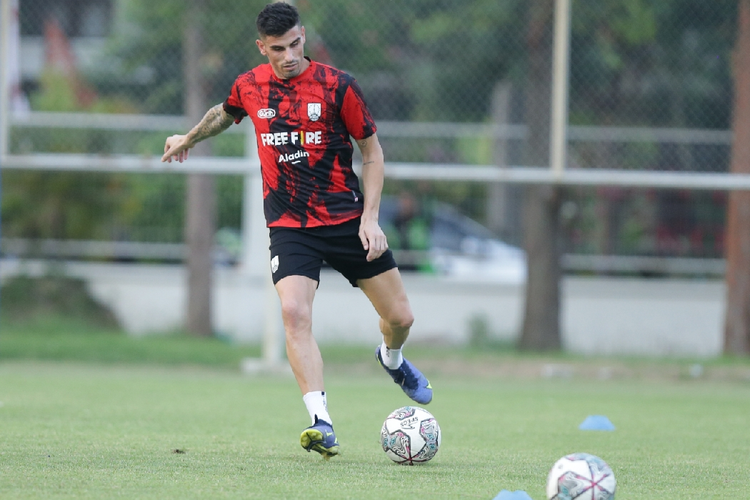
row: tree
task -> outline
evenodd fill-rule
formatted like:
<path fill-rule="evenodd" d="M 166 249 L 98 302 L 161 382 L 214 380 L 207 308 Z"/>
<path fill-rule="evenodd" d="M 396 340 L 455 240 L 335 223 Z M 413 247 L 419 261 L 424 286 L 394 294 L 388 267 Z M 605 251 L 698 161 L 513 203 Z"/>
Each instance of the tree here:
<path fill-rule="evenodd" d="M 523 325 L 519 343 L 519 348 L 531 350 L 551 350 L 560 348 L 560 293 L 561 263 L 559 211 L 562 193 L 559 186 L 527 186 L 524 201 L 524 245 L 527 255 L 528 267 Z M 549 164 L 549 132 L 551 93 L 551 28 L 554 10 L 554 0 L 534 0 L 530 5 L 527 37 L 528 57 L 528 72 L 525 96 L 525 121 L 529 130 L 529 137 L 526 143 L 526 163 L 535 166 Z"/>
<path fill-rule="evenodd" d="M 730 354 L 750 354 L 750 191 L 735 191 L 730 194 L 727 212 L 726 247 L 726 284 L 727 292 L 725 320 L 724 352 Z M 734 98 L 733 122 L 732 127 L 734 135 L 730 168 L 731 173 L 750 174 L 750 0 L 739 0 L 738 13 L 738 29 L 733 56 Z"/>
<path fill-rule="evenodd" d="M 216 197 L 214 176 L 208 173 L 190 173 L 187 180 L 185 235 L 187 250 L 186 264 L 188 273 L 186 330 L 191 333 L 203 336 L 213 335 L 212 313 L 213 265 L 212 255 L 216 230 Z M 201 20 L 206 15 L 206 0 L 191 0 L 187 7 L 183 31 L 183 66 L 186 89 L 184 96 L 186 113 L 191 123 L 199 123 L 208 107 L 208 88 L 210 84 L 201 65 L 205 53 L 204 30 Z M 193 154 L 197 156 L 207 156 L 211 154 L 210 143 L 205 141 L 195 145 Z"/>
<path fill-rule="evenodd" d="M 110 46 L 111 55 L 123 72 L 125 81 L 133 81 L 126 75 L 138 72 L 150 76 L 141 87 L 130 88 L 141 100 L 143 111 L 161 114 L 184 114 L 190 124 L 198 123 L 208 108 L 226 97 L 236 76 L 249 68 L 254 55 L 257 62 L 260 56 L 254 46 L 254 16 L 246 13 L 261 10 L 262 1 L 225 0 L 220 2 L 209 0 L 166 0 L 156 3 L 145 0 L 134 0 L 124 5 L 123 17 Z M 185 327 L 188 332 L 207 336 L 213 334 L 212 319 L 212 256 L 217 215 L 216 182 L 214 175 L 204 173 L 187 175 L 184 211 L 184 240 L 187 245 L 187 289 Z M 210 156 L 212 141 L 204 141 L 195 146 L 192 155 L 197 156 Z M 175 25 L 183 29 L 163 29 Z"/>

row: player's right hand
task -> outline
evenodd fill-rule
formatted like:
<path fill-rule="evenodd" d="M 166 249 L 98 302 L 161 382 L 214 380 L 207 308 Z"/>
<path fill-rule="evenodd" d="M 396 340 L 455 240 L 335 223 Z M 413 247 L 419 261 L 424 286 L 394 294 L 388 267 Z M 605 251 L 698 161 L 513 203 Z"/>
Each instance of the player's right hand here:
<path fill-rule="evenodd" d="M 165 143 L 164 152 L 161 161 L 171 163 L 173 159 L 181 163 L 187 159 L 189 155 L 189 150 L 192 146 L 187 139 L 187 135 L 181 135 L 177 134 L 167 138 Z"/>

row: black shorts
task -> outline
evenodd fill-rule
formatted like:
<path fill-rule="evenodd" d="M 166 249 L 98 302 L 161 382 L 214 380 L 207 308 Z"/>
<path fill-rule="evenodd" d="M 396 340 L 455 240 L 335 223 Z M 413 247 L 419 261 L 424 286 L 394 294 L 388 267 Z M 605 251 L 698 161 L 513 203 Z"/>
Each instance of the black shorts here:
<path fill-rule="evenodd" d="M 338 225 L 309 228 L 294 228 L 274 227 L 270 228 L 270 248 L 272 277 L 274 285 L 285 276 L 298 275 L 305 276 L 319 282 L 320 278 L 320 271 L 324 261 L 340 273 L 355 287 L 358 280 L 371 278 L 397 267 L 392 253 L 389 249 L 377 259 L 371 262 L 366 261 L 367 252 L 363 247 L 359 237 L 360 217 Z"/>

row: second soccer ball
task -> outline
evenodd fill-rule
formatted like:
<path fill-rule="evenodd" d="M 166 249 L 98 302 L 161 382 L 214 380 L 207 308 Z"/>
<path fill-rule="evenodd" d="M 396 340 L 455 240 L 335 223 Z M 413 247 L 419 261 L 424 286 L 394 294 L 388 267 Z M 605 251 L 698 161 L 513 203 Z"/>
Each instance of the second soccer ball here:
<path fill-rule="evenodd" d="M 547 498 L 551 500 L 610 500 L 614 499 L 616 484 L 614 475 L 610 467 L 599 457 L 586 453 L 573 453 L 563 457 L 554 464 L 549 473 L 547 484 Z"/>

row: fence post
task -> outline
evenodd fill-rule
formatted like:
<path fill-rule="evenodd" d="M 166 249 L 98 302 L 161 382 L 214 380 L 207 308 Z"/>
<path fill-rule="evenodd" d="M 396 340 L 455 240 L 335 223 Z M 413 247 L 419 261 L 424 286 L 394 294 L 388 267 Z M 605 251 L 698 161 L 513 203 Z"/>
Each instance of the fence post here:
<path fill-rule="evenodd" d="M 10 52 L 11 20 L 11 0 L 0 0 L 0 159 L 4 159 L 8 153 L 10 93 L 9 70 Z"/>
<path fill-rule="evenodd" d="M 259 164 L 253 126 L 252 123 L 246 123 L 247 135 L 245 147 L 245 155 L 247 162 L 248 170 L 244 177 L 243 197 L 242 232 L 242 245 L 241 268 L 246 275 L 258 277 L 267 275 L 266 259 L 262 257 L 267 253 L 267 239 L 264 218 L 262 212 L 262 180 L 260 170 L 255 166 Z M 249 118 L 246 122 L 250 122 Z"/>
<path fill-rule="evenodd" d="M 554 178 L 559 181 L 562 177 L 565 169 L 567 152 L 568 102 L 569 72 L 570 33 L 571 0 L 556 0 L 555 11 L 554 33 L 551 118 L 550 137 L 550 165 Z"/>
<path fill-rule="evenodd" d="M 263 213 L 263 202 L 262 198 L 263 188 L 253 124 L 248 122 L 245 148 L 248 167 L 248 171 L 244 177 L 243 200 L 241 270 L 247 276 L 250 287 L 260 287 L 263 306 L 263 317 L 258 322 L 262 327 L 261 359 L 244 359 L 242 365 L 243 371 L 247 373 L 266 371 L 273 372 L 283 370 L 282 361 L 282 328 L 280 322 L 281 313 L 278 298 L 270 276 L 268 248 L 270 243 Z"/>

